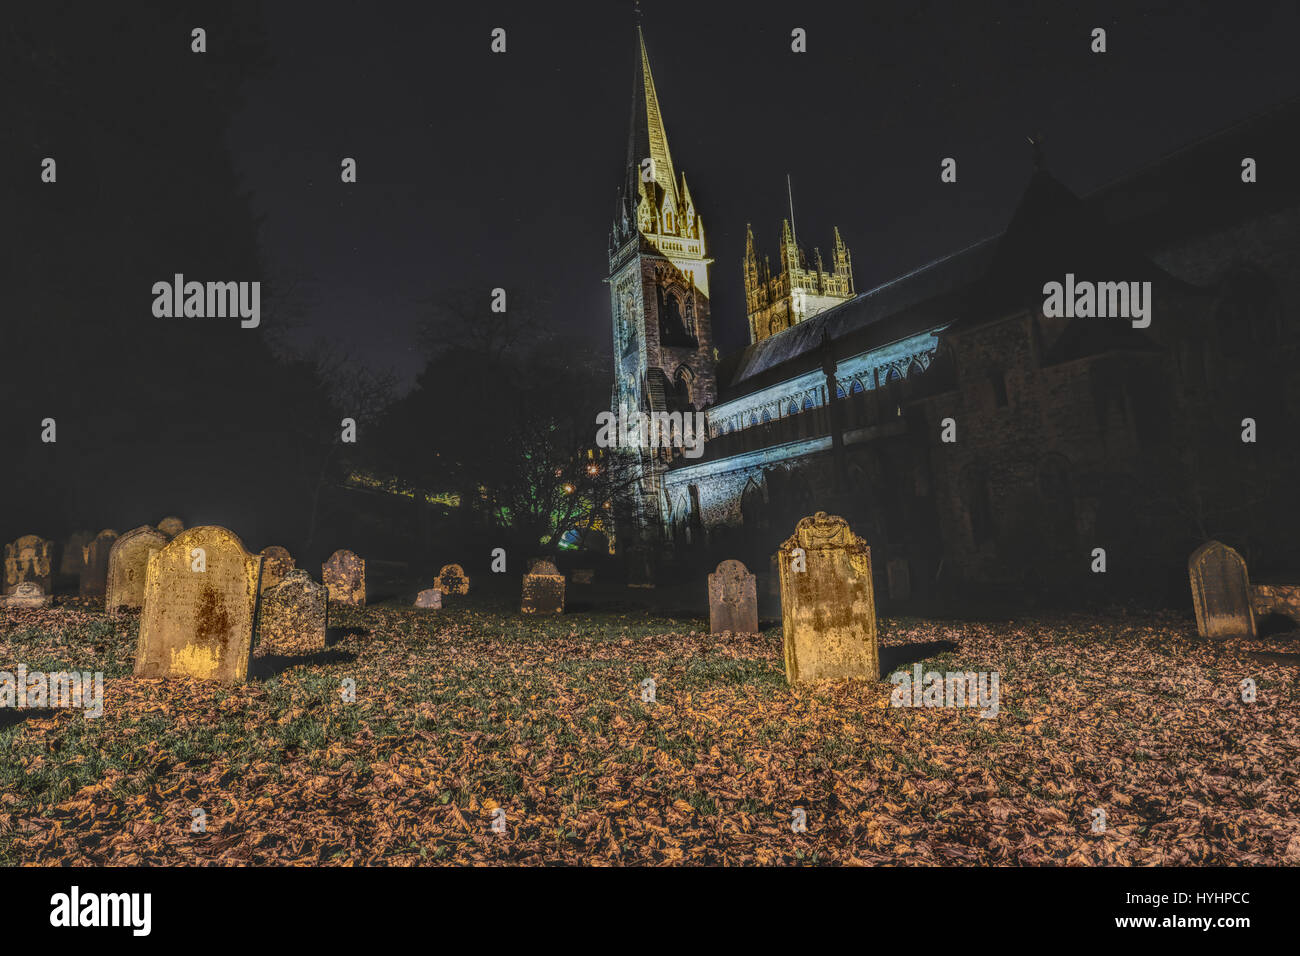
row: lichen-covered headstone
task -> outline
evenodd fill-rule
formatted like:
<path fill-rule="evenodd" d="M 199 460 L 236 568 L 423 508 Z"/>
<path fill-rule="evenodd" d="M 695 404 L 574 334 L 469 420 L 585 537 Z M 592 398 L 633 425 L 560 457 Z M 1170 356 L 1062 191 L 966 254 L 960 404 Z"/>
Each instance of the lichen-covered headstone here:
<path fill-rule="evenodd" d="M 870 550 L 866 542 L 852 533 L 845 519 L 820 512 L 800 520 L 793 536 L 783 543 L 778 553 L 787 682 L 793 685 L 822 679 L 853 678 L 879 681 L 879 656 Z"/>
<path fill-rule="evenodd" d="M 710 614 L 710 633 L 717 634 L 726 632 L 739 633 L 758 633 L 757 592 L 756 578 L 740 560 L 725 560 L 718 565 L 714 573 L 708 575 L 708 590 Z"/>
<path fill-rule="evenodd" d="M 1217 541 L 1210 541 L 1194 551 L 1187 562 L 1198 632 L 1205 638 L 1255 637 L 1255 622 L 1252 604 L 1252 594 L 1245 561 L 1235 550 Z"/>
<path fill-rule="evenodd" d="M 565 579 L 551 561 L 543 559 L 535 562 L 529 572 L 523 579 L 521 613 L 564 613 Z"/>
<path fill-rule="evenodd" d="M 84 564 L 84 547 L 94 539 L 94 533 L 87 530 L 80 530 L 73 533 L 64 544 L 58 570 L 61 575 L 79 576 Z"/>
<path fill-rule="evenodd" d="M 112 547 L 118 536 L 116 532 L 110 529 L 104 529 L 84 549 L 84 565 L 81 571 L 79 593 L 82 598 L 96 598 L 105 597 L 109 560 Z"/>
<path fill-rule="evenodd" d="M 328 608 L 327 588 L 313 581 L 304 570 L 289 570 L 281 581 L 263 592 L 259 612 L 255 656 L 301 656 L 325 651 Z"/>
<path fill-rule="evenodd" d="M 414 603 L 414 607 L 428 609 L 441 609 L 442 605 L 442 594 L 440 590 L 435 588 L 421 590 L 418 594 Z"/>
<path fill-rule="evenodd" d="M 145 525 L 127 532 L 116 539 L 110 548 L 106 586 L 106 611 L 112 615 L 123 609 L 140 609 L 143 605 L 145 583 L 149 558 L 153 553 L 162 549 L 169 539 L 166 535 L 151 526 Z"/>
<path fill-rule="evenodd" d="M 179 533 L 149 559 L 134 674 L 138 677 L 163 677 L 184 676 L 233 682 L 246 680 L 250 660 L 262 556 L 248 553 L 235 533 L 218 526 L 200 526 Z"/>
<path fill-rule="evenodd" d="M 50 595 L 43 591 L 40 585 L 34 581 L 23 581 L 18 584 L 13 592 L 0 598 L 0 605 L 21 608 L 37 608 L 50 606 L 51 600 Z"/>
<path fill-rule="evenodd" d="M 322 567 L 322 581 L 328 590 L 329 601 L 333 604 L 363 607 L 366 601 L 365 561 L 349 550 L 341 549 L 332 554 Z"/>
<path fill-rule="evenodd" d="M 261 553 L 264 558 L 260 591 L 264 592 L 277 585 L 295 568 L 295 563 L 289 551 L 281 546 L 270 546 L 263 549 Z"/>
<path fill-rule="evenodd" d="M 173 516 L 167 516 L 158 523 L 157 529 L 169 537 L 174 537 L 185 529 L 184 523 L 180 518 Z"/>
<path fill-rule="evenodd" d="M 26 535 L 5 546 L 4 555 L 4 594 L 12 594 L 22 582 L 32 582 L 38 585 L 46 595 L 52 592 L 53 542 L 34 535 Z"/>
<path fill-rule="evenodd" d="M 907 601 L 911 599 L 910 580 L 910 567 L 907 559 L 892 559 L 887 562 L 886 569 L 890 600 L 901 601 Z"/>
<path fill-rule="evenodd" d="M 442 568 L 438 576 L 438 586 L 443 595 L 464 595 L 468 593 L 469 581 L 461 566 L 457 564 L 449 564 Z"/>

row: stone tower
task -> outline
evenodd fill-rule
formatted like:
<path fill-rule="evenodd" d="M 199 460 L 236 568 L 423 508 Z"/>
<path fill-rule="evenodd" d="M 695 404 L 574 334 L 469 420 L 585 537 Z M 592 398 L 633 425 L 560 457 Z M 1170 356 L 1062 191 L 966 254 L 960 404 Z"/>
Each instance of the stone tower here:
<path fill-rule="evenodd" d="M 786 219 L 783 224 L 780 252 L 779 272 L 773 276 L 766 256 L 760 261 L 756 256 L 752 231 L 747 224 L 744 277 L 750 338 L 751 343 L 763 340 L 854 296 L 851 255 L 835 227 L 830 268 L 826 268 L 819 249 L 815 249 L 811 260 L 798 245 L 790 220 Z"/>
<path fill-rule="evenodd" d="M 717 391 L 710 313 L 709 267 L 713 260 L 707 257 L 704 226 L 684 176 L 674 167 L 642 31 L 637 26 L 637 49 L 625 176 L 619 195 L 609 245 L 609 282 L 613 324 L 615 374 L 611 408 L 617 412 L 694 412 L 715 403 Z M 664 507 L 660 477 L 677 448 L 640 452 L 636 532 L 653 547 Z"/>

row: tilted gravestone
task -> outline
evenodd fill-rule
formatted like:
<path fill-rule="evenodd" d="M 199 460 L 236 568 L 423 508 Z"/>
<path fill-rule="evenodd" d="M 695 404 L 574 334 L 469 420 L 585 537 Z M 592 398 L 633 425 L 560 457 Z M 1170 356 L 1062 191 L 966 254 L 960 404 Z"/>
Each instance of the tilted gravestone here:
<path fill-rule="evenodd" d="M 534 562 L 528 574 L 523 577 L 521 613 L 563 613 L 565 594 L 565 578 L 550 560 L 540 559 Z"/>
<path fill-rule="evenodd" d="M 740 560 L 724 560 L 708 578 L 708 589 L 710 616 L 710 632 L 717 635 L 726 632 L 739 633 L 758 633 L 757 592 L 756 578 Z"/>
<path fill-rule="evenodd" d="M 1255 637 L 1255 621 L 1252 604 L 1252 595 L 1245 561 L 1235 550 L 1217 541 L 1210 541 L 1195 550 L 1189 558 L 1188 567 L 1193 601 L 1199 635 L 1208 638 Z"/>
<path fill-rule="evenodd" d="M 175 536 L 185 529 L 185 525 L 180 518 L 173 516 L 168 516 L 161 520 L 156 528 L 170 538 Z"/>
<path fill-rule="evenodd" d="M 879 680 L 879 656 L 870 550 L 866 542 L 852 533 L 845 519 L 820 512 L 800 520 L 793 536 L 781 545 L 779 567 L 787 682 L 792 685 L 824 679 L 851 678 Z"/>
<path fill-rule="evenodd" d="M 328 590 L 329 601 L 333 604 L 363 607 L 366 602 L 366 581 L 364 560 L 352 552 L 341 548 L 333 554 L 322 567 L 322 581 Z"/>
<path fill-rule="evenodd" d="M 289 551 L 281 546 L 270 546 L 260 551 L 264 559 L 261 583 L 261 591 L 265 592 L 280 583 L 290 571 L 294 570 L 296 564 Z"/>
<path fill-rule="evenodd" d="M 64 544 L 59 567 L 59 574 L 73 576 L 79 576 L 84 564 L 84 548 L 94 537 L 93 532 L 82 530 L 73 533 Z"/>
<path fill-rule="evenodd" d="M 37 584 L 46 595 L 52 592 L 53 543 L 36 535 L 26 535 L 5 546 L 4 555 L 4 594 L 12 594 L 23 581 Z"/>
<path fill-rule="evenodd" d="M 50 606 L 51 601 L 50 595 L 44 592 L 38 583 L 34 581 L 22 581 L 16 587 L 13 592 L 0 598 L 0 605 L 18 608 L 38 608 Z"/>
<path fill-rule="evenodd" d="M 144 525 L 127 532 L 116 539 L 110 548 L 106 586 L 106 611 L 112 615 L 123 609 L 138 609 L 143 606 L 144 592 L 149 557 L 164 547 L 168 540 L 167 536 L 151 526 Z"/>
<path fill-rule="evenodd" d="M 84 549 L 84 565 L 81 571 L 79 593 L 82 598 L 95 598 L 104 597 L 106 592 L 109 559 L 112 547 L 118 536 L 116 532 L 110 529 L 104 529 Z"/>
<path fill-rule="evenodd" d="M 182 532 L 149 558 L 134 674 L 138 677 L 164 677 L 185 676 L 239 683 L 247 678 L 257 604 L 262 556 L 248 553 L 235 533 L 218 526 L 200 526 Z"/>
<path fill-rule="evenodd" d="M 468 593 L 469 585 L 469 580 L 461 566 L 457 564 L 449 564 L 442 568 L 438 576 L 438 586 L 443 595 L 464 595 Z"/>
<path fill-rule="evenodd" d="M 415 608 L 432 609 L 442 609 L 442 594 L 440 590 L 435 588 L 421 590 L 418 594 L 414 603 Z"/>
<path fill-rule="evenodd" d="M 258 615 L 257 642 L 254 653 L 256 657 L 273 656 L 300 656 L 324 651 L 326 647 L 326 633 L 328 613 L 328 593 L 325 587 L 313 581 L 304 570 L 289 570 L 281 581 L 262 593 Z"/>

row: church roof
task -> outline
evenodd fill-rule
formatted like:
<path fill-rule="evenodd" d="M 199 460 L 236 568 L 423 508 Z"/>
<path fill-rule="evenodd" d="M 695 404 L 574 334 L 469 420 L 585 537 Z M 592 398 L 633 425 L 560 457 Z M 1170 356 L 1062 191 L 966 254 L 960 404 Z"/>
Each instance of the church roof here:
<path fill-rule="evenodd" d="M 833 307 L 723 359 L 718 372 L 723 391 L 719 401 L 726 401 L 821 367 L 818 350 L 824 330 L 828 332 L 841 359 L 932 329 L 953 320 L 956 294 L 973 284 L 985 271 L 994 251 L 997 237 L 992 237 L 921 267 Z"/>

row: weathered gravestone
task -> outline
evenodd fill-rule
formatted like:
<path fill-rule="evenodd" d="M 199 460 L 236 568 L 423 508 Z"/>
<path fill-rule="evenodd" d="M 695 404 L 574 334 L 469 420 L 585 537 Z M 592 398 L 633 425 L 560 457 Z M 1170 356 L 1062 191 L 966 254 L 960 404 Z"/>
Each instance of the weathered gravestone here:
<path fill-rule="evenodd" d="M 910 583 L 910 567 L 907 559 L 890 559 L 886 566 L 889 595 L 891 600 L 900 601 L 909 601 L 911 596 Z"/>
<path fill-rule="evenodd" d="M 438 586 L 443 595 L 464 595 L 468 593 L 469 581 L 461 566 L 457 564 L 449 564 L 442 568 L 438 576 Z"/>
<path fill-rule="evenodd" d="M 313 581 L 305 570 L 288 570 L 281 581 L 262 593 L 258 615 L 257 642 L 254 653 L 256 657 L 275 656 L 300 656 L 325 651 L 328 610 L 327 588 Z"/>
<path fill-rule="evenodd" d="M 217 526 L 199 526 L 180 533 L 149 558 L 134 674 L 138 677 L 187 676 L 233 682 L 246 680 L 251 652 L 262 557 L 248 553 L 235 533 Z"/>
<path fill-rule="evenodd" d="M 523 579 L 521 613 L 563 613 L 565 593 L 565 578 L 551 561 L 544 559 L 536 560 Z"/>
<path fill-rule="evenodd" d="M 84 564 L 84 548 L 94 537 L 93 532 L 82 530 L 73 533 L 64 544 L 59 567 L 60 575 L 79 576 Z"/>
<path fill-rule="evenodd" d="M 717 634 L 726 632 L 739 633 L 758 633 L 757 590 L 756 578 L 741 561 L 732 559 L 722 561 L 708 577 L 708 589 L 710 616 L 710 633 Z"/>
<path fill-rule="evenodd" d="M 82 598 L 97 598 L 104 597 L 106 592 L 109 559 L 112 547 L 118 536 L 116 532 L 110 529 L 104 529 L 84 549 L 84 565 L 81 571 L 79 593 Z"/>
<path fill-rule="evenodd" d="M 793 685 L 822 679 L 851 678 L 879 680 L 879 656 L 870 550 L 865 541 L 852 533 L 845 519 L 818 511 L 814 517 L 800 519 L 794 535 L 780 546 L 780 581 L 787 682 Z"/>
<path fill-rule="evenodd" d="M 442 605 L 442 592 L 436 588 L 421 590 L 418 594 L 414 603 L 415 608 L 434 609 L 441 609 Z"/>
<path fill-rule="evenodd" d="M 5 546 L 4 557 L 4 593 L 11 594 L 23 581 L 37 584 L 46 595 L 52 592 L 53 543 L 36 535 L 26 535 Z"/>
<path fill-rule="evenodd" d="M 173 537 L 183 531 L 185 527 L 181 519 L 174 516 L 168 516 L 161 520 L 157 525 L 157 529 L 169 537 Z"/>
<path fill-rule="evenodd" d="M 106 611 L 112 615 L 123 609 L 138 609 L 143 606 L 144 592 L 149 557 L 164 547 L 168 540 L 167 536 L 151 526 L 145 525 L 128 532 L 117 538 L 110 547 L 106 586 Z"/>
<path fill-rule="evenodd" d="M 363 607 L 366 601 L 365 561 L 352 552 L 341 548 L 333 554 L 322 567 L 322 581 L 328 590 L 329 601 L 333 604 Z"/>
<path fill-rule="evenodd" d="M 265 592 L 280 583 L 290 571 L 294 570 L 295 562 L 288 550 L 281 546 L 270 546 L 260 551 L 264 559 L 261 583 L 261 591 Z"/>
<path fill-rule="evenodd" d="M 50 606 L 51 600 L 50 595 L 44 592 L 39 584 L 34 581 L 22 581 L 15 588 L 13 592 L 0 598 L 0 605 L 19 608 L 37 608 Z"/>
<path fill-rule="evenodd" d="M 1245 561 L 1235 550 L 1217 541 L 1210 541 L 1194 551 L 1189 558 L 1188 567 L 1193 601 L 1199 635 L 1206 638 L 1255 637 L 1255 621 L 1252 604 L 1252 595 Z"/>

